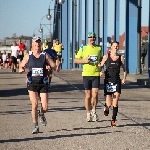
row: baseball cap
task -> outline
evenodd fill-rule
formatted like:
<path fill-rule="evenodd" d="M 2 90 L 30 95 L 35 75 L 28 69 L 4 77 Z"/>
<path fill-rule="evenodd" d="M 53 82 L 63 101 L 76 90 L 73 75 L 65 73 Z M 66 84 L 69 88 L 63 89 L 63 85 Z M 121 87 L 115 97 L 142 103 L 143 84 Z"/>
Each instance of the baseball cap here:
<path fill-rule="evenodd" d="M 91 37 L 96 37 L 96 34 L 93 32 L 89 32 L 88 34 L 88 38 Z"/>
<path fill-rule="evenodd" d="M 41 38 L 39 37 L 33 37 L 32 40 L 32 42 L 41 41 Z"/>

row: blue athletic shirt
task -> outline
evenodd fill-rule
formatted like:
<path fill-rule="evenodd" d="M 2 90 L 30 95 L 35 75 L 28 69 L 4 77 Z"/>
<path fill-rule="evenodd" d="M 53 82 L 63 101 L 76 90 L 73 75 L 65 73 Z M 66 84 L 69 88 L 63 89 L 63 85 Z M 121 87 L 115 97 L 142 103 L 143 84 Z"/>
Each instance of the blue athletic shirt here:
<path fill-rule="evenodd" d="M 52 49 L 46 49 L 43 51 L 50 55 L 51 59 L 54 61 L 56 59 L 57 55 L 56 51 Z"/>

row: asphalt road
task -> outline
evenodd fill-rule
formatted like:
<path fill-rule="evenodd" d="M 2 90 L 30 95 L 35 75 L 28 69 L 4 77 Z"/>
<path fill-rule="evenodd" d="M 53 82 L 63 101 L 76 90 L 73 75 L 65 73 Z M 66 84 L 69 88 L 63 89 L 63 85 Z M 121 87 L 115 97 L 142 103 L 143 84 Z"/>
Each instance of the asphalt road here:
<path fill-rule="evenodd" d="M 52 87 L 49 93 L 49 109 L 46 115 L 48 123 L 46 127 L 45 127 L 40 124 L 40 133 L 35 135 L 31 134 L 33 127 L 31 116 L 31 106 L 26 88 L 25 79 L 25 74 L 12 73 L 8 70 L 0 70 L 0 142 L 0 150 L 72 150 L 150 150 L 150 105 L 149 88 L 146 88 L 130 81 L 123 87 L 121 97 L 119 103 L 119 112 L 117 118 L 117 128 L 111 128 L 110 123 L 111 115 L 112 111 L 110 111 L 110 115 L 106 118 L 103 114 L 103 104 L 105 103 L 103 93 L 103 84 L 102 86 L 103 79 L 101 79 L 101 85 L 99 93 L 99 101 L 97 111 L 100 119 L 99 122 L 86 122 L 86 112 L 84 106 L 84 91 L 82 83 L 81 71 L 70 71 L 72 70 L 63 71 L 54 74 L 52 81 Z"/>

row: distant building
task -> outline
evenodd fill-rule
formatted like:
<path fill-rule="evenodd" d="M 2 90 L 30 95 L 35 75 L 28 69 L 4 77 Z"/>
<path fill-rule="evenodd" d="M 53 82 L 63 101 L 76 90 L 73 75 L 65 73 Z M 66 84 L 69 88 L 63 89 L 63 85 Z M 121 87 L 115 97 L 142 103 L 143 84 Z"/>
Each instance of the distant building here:
<path fill-rule="evenodd" d="M 124 51 L 125 49 L 125 31 L 119 38 L 119 44 L 120 50 Z M 141 29 L 141 41 L 144 37 L 148 36 L 148 26 L 142 26 Z M 112 36 L 112 40 L 114 40 L 114 36 Z"/>
<path fill-rule="evenodd" d="M 32 37 L 26 36 L 21 36 L 19 37 L 10 37 L 12 38 L 6 37 L 5 39 L 0 41 L 0 50 L 1 52 L 6 51 L 9 53 L 11 49 L 10 47 L 11 47 L 13 42 L 18 42 L 18 39 L 22 39 L 21 40 L 27 47 L 28 52 L 31 48 L 32 41 Z"/>

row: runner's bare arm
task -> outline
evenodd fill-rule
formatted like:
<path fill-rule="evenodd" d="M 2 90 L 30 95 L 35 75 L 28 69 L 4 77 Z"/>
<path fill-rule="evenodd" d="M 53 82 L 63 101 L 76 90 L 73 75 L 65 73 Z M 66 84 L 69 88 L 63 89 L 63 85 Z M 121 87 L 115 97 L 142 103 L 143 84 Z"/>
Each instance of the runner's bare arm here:
<path fill-rule="evenodd" d="M 84 64 L 89 63 L 90 59 L 89 61 L 89 58 L 80 59 L 76 58 L 74 59 L 74 63 L 79 64 Z"/>
<path fill-rule="evenodd" d="M 98 65 L 100 73 L 100 76 L 104 75 L 104 71 L 102 71 L 102 69 L 107 59 L 107 55 L 104 55 L 101 61 Z"/>
<path fill-rule="evenodd" d="M 22 61 L 19 65 L 19 72 L 21 73 L 25 71 L 25 66 L 28 62 L 29 56 L 28 54 L 26 55 L 25 55 Z"/>
<path fill-rule="evenodd" d="M 127 75 L 126 67 L 125 66 L 124 62 L 124 58 L 125 57 L 121 56 L 122 67 L 124 72 L 124 76 L 123 79 L 126 79 Z"/>
<path fill-rule="evenodd" d="M 29 57 L 28 53 L 27 55 L 25 55 L 21 63 L 20 62 L 20 67 L 26 67 L 24 66 L 28 63 Z"/>
<path fill-rule="evenodd" d="M 56 67 L 56 63 L 52 60 L 48 54 L 46 54 L 46 60 L 49 65 L 53 68 L 55 69 Z"/>
<path fill-rule="evenodd" d="M 107 59 L 107 55 L 104 55 L 101 62 L 97 65 L 100 67 L 103 67 Z"/>

